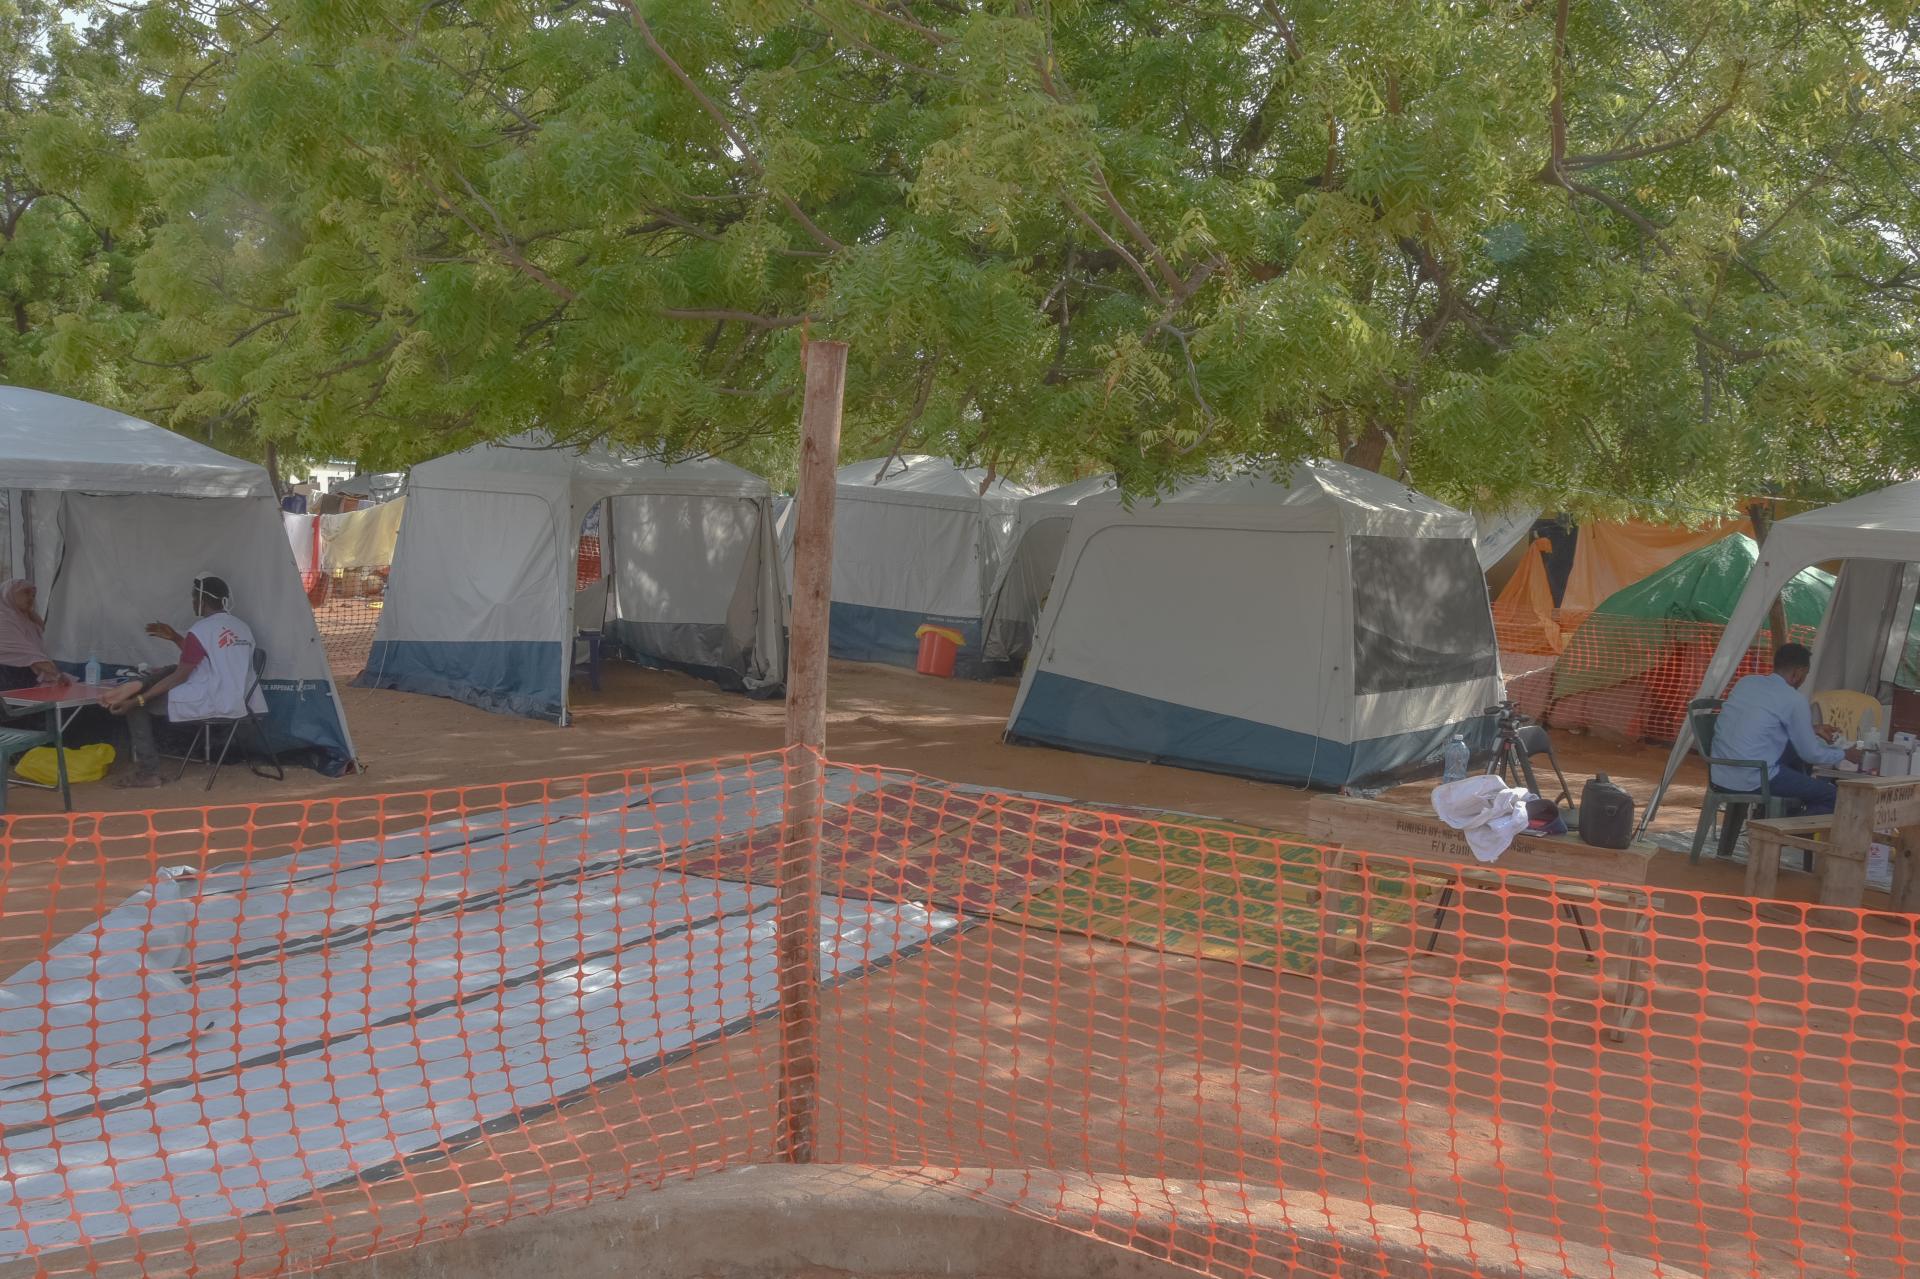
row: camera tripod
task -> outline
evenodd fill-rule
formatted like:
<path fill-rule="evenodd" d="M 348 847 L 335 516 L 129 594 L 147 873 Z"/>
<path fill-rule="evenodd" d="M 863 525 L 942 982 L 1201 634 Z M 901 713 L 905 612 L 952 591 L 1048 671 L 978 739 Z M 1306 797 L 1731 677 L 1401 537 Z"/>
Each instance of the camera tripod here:
<path fill-rule="evenodd" d="M 1545 754 L 1561 790 L 1554 801 L 1570 822 L 1574 820 L 1575 805 L 1570 786 L 1559 763 L 1547 731 L 1524 715 L 1510 699 L 1486 708 L 1484 714 L 1495 718 L 1497 746 L 1486 770 L 1488 774 L 1502 776 L 1511 786 L 1522 787 L 1536 795 L 1545 796 L 1532 762 L 1533 756 Z"/>

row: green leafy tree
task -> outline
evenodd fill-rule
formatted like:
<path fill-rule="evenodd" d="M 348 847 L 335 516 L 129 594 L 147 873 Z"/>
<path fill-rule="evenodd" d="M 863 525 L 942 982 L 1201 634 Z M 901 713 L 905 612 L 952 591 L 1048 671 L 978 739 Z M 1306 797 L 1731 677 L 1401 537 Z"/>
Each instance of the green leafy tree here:
<path fill-rule="evenodd" d="M 165 215 L 137 264 L 144 388 L 180 421 L 238 423 L 283 446 L 389 465 L 525 427 L 717 451 L 776 472 L 791 454 L 800 346 L 809 333 L 851 342 L 847 454 L 928 448 L 1013 471 L 1112 467 L 1141 487 L 1221 455 L 1340 456 L 1483 506 L 1530 495 L 1655 498 L 1717 509 L 1755 488 L 1838 491 L 1912 473 L 1920 458 L 1915 408 L 1916 62 L 1908 7 L 1838 0 L 1053 0 L 181 0 L 140 10 L 131 41 L 160 102 L 136 138 L 144 180 Z"/>
<path fill-rule="evenodd" d="M 151 206 L 128 147 L 145 97 L 132 81 L 118 23 L 110 18 L 84 25 L 70 6 L 38 0 L 0 0 L 0 380 L 117 403 L 130 393 L 123 360 L 137 330 L 138 307 L 131 290 L 132 259 L 143 246 Z"/>

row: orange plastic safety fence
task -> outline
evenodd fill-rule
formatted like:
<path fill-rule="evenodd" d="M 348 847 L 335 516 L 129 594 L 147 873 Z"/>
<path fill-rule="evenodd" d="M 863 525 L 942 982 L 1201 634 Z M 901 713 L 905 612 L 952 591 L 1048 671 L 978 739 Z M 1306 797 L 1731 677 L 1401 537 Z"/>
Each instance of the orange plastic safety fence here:
<path fill-rule="evenodd" d="M 1627 618 L 1595 615 L 1573 633 L 1558 657 L 1502 652 L 1509 696 L 1529 715 L 1553 728 L 1583 730 L 1616 737 L 1665 743 L 1674 740 L 1684 720 L 1687 703 L 1696 697 L 1725 628 L 1719 624 L 1652 618 Z M 1764 629 L 1746 654 L 1733 678 L 1771 668 L 1772 635 Z M 1791 625 L 1788 640 L 1811 646 L 1818 634 L 1815 626 Z"/>
<path fill-rule="evenodd" d="M 1903 1276 L 1920 1266 L 1919 1102 L 1910 1093 L 1920 955 L 1913 918 L 1505 873 L 1497 865 L 1423 869 L 1208 821 L 1079 807 L 880 770 L 832 766 L 823 785 L 812 1130 L 814 1158 L 861 1177 L 931 1184 L 1216 1276 Z M 789 759 L 767 755 L 614 775 L 369 799 L 12 821 L 0 845 L 0 1263 L 54 1275 L 292 1273 L 776 1157 L 782 1122 L 780 979 L 775 962 Z"/>

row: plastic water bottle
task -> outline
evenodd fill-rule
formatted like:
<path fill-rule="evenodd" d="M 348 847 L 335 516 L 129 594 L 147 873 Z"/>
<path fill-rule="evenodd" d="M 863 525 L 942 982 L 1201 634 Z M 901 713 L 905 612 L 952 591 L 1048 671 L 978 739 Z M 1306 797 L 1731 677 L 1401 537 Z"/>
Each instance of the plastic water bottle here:
<path fill-rule="evenodd" d="M 1461 733 L 1454 733 L 1444 749 L 1442 782 L 1465 780 L 1470 760 L 1470 750 Z"/>
<path fill-rule="evenodd" d="M 86 664 L 84 674 L 84 682 L 90 686 L 97 686 L 101 683 L 102 675 L 101 662 L 95 657 L 90 657 Z"/>

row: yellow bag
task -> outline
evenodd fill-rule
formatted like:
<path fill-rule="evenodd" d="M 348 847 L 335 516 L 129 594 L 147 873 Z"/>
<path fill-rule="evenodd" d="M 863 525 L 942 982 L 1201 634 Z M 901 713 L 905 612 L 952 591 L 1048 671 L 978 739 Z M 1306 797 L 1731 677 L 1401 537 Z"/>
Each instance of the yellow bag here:
<path fill-rule="evenodd" d="M 114 746 L 104 743 L 69 748 L 65 751 L 69 783 L 95 782 L 104 778 L 116 758 Z M 42 746 L 31 749 L 21 756 L 16 766 L 16 774 L 25 780 L 45 786 L 58 785 L 58 764 L 54 747 Z"/>

